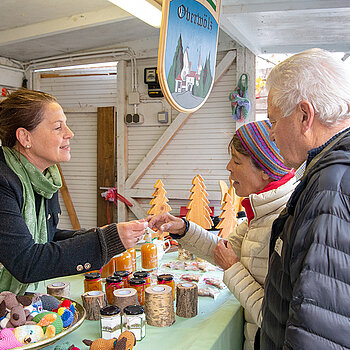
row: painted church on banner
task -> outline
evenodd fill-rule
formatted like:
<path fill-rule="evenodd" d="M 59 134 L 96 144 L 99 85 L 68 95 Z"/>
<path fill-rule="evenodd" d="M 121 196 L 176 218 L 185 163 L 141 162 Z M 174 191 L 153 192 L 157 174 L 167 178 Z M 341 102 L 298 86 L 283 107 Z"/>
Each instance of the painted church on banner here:
<path fill-rule="evenodd" d="M 193 87 L 194 85 L 199 86 L 200 77 L 202 70 L 201 59 L 201 55 L 199 55 L 199 59 L 196 71 L 191 71 L 191 63 L 189 60 L 188 49 L 187 47 L 183 55 L 183 68 L 178 76 L 175 80 L 175 92 L 188 92 L 186 91 L 192 92 Z"/>

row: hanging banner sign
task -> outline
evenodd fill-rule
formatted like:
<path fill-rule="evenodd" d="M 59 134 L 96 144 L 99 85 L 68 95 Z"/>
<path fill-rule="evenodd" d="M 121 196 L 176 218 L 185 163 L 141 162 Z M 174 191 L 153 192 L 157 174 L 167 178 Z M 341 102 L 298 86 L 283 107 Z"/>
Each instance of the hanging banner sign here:
<path fill-rule="evenodd" d="M 180 112 L 191 113 L 197 110 L 204 104 L 210 93 L 213 86 L 215 71 L 216 58 L 221 0 L 163 0 L 162 11 L 162 20 L 158 58 L 158 72 L 160 85 L 163 93 L 170 105 Z"/>

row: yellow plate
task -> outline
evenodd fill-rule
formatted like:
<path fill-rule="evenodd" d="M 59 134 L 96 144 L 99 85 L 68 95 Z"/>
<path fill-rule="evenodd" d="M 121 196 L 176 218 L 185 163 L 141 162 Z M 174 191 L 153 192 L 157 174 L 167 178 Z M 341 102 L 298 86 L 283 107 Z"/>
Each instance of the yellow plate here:
<path fill-rule="evenodd" d="M 66 299 L 72 301 L 75 305 L 75 309 L 76 311 L 74 315 L 74 319 L 72 324 L 68 327 L 63 329 L 63 331 L 51 338 L 40 341 L 41 342 L 31 343 L 14 349 L 41 349 L 45 347 L 53 344 L 57 341 L 75 330 L 80 327 L 84 320 L 86 316 L 86 312 L 83 306 L 76 302 L 68 298 L 60 297 L 55 297 L 61 302 Z M 29 293 L 25 295 L 33 298 L 34 294 Z"/>

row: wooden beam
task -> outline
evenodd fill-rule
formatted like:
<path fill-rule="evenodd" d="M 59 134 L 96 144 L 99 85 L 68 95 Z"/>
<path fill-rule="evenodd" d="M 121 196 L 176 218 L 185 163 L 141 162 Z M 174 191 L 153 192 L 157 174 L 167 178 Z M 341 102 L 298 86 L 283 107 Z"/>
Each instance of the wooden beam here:
<path fill-rule="evenodd" d="M 65 204 L 71 223 L 74 230 L 77 230 L 81 228 L 75 209 L 65 180 L 62 170 L 59 164 L 57 164 L 62 180 L 62 187 L 60 188 L 61 194 Z"/>
<path fill-rule="evenodd" d="M 283 11 L 311 10 L 315 10 L 324 9 L 329 10 L 337 8 L 349 8 L 350 4 L 348 0 L 314 0 L 292 1 L 289 0 L 285 1 L 273 2 L 247 3 L 243 3 L 235 5 L 224 5 L 222 9 L 222 16 L 229 16 L 233 14 L 256 13 Z"/>
<path fill-rule="evenodd" d="M 167 189 L 167 198 L 172 200 L 173 199 L 181 199 L 188 200 L 190 194 L 190 190 L 185 190 L 181 189 L 177 190 L 171 190 Z M 150 191 L 146 189 L 129 189 L 127 193 L 128 193 L 128 201 L 130 197 L 135 198 L 150 198 Z M 211 200 L 220 200 L 221 198 L 221 194 L 217 191 L 207 191 L 209 195 L 208 199 Z"/>
<path fill-rule="evenodd" d="M 127 169 L 128 156 L 127 155 L 127 143 L 128 139 L 127 134 L 127 128 L 124 121 L 124 118 L 126 114 L 126 71 L 127 65 L 125 60 L 118 61 L 117 80 L 117 123 L 116 121 L 117 127 L 117 190 L 121 195 L 125 196 Z M 117 210 L 118 216 L 118 221 L 127 221 L 127 208 L 125 204 L 119 201 Z"/>
<path fill-rule="evenodd" d="M 130 14 L 116 6 L 110 6 L 99 10 L 83 13 L 56 19 L 45 21 L 24 26 L 0 31 L 0 45 L 7 45 L 11 43 L 22 42 L 49 36 L 51 35 L 63 33 L 83 28 L 87 28 L 109 23 L 125 20 L 131 18 Z"/>
<path fill-rule="evenodd" d="M 176 118 L 169 127 L 168 127 L 160 138 L 136 168 L 126 181 L 125 186 L 126 189 L 130 189 L 135 186 L 147 170 L 159 156 L 176 134 L 181 128 L 192 114 L 179 113 Z M 231 66 L 236 56 L 236 51 L 229 51 L 218 65 L 216 68 L 215 76 L 214 85 L 219 81 L 224 74 Z"/>
<path fill-rule="evenodd" d="M 104 190 L 100 190 L 101 187 L 115 187 L 115 107 L 99 107 L 97 110 L 97 226 L 102 226 L 108 223 L 107 212 L 107 206 L 110 204 L 100 195 Z M 109 214 L 111 222 L 114 222 L 113 214 L 114 212 L 114 205 L 110 205 Z"/>
<path fill-rule="evenodd" d="M 143 208 L 142 207 L 136 200 L 130 197 L 126 198 L 133 204 L 133 206 L 128 208 L 134 213 L 134 215 L 139 219 L 147 217 L 147 211 Z"/>

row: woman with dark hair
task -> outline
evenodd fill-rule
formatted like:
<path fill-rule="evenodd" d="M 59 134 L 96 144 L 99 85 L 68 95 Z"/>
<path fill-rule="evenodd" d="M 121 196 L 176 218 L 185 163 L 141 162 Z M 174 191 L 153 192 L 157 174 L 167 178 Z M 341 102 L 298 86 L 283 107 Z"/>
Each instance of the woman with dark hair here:
<path fill-rule="evenodd" d="M 170 233 L 173 238 L 178 239 L 182 246 L 199 257 L 216 264 L 224 269 L 224 282 L 244 308 L 245 312 L 245 321 L 244 332 L 245 338 L 244 349 L 254 349 L 254 340 L 255 334 L 262 321 L 261 309 L 264 292 L 264 283 L 267 272 L 270 235 L 272 224 L 286 204 L 295 187 L 294 171 L 284 166 L 282 158 L 275 144 L 269 140 L 270 123 L 266 120 L 248 123 L 237 130 L 229 145 L 231 159 L 227 166 L 237 195 L 244 198 L 242 202 L 248 219 L 235 228 L 225 241 L 214 234 L 191 222 L 173 216 L 167 213 L 147 218 L 150 226 Z"/>
<path fill-rule="evenodd" d="M 61 107 L 53 96 L 39 91 L 19 90 L 12 93 L 0 103 L 0 138 L 2 146 L 0 148 L 0 291 L 10 291 L 22 295 L 30 283 L 56 277 L 77 274 L 102 268 L 113 256 L 135 245 L 144 232 L 148 222 L 137 221 L 107 225 L 102 228 L 74 231 L 63 231 L 57 229 L 60 211 L 57 192 L 62 185 L 61 177 L 56 164 L 70 160 L 70 140 L 74 135 L 67 125 L 66 117 Z"/>

